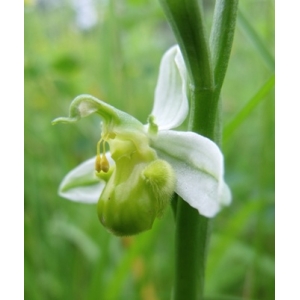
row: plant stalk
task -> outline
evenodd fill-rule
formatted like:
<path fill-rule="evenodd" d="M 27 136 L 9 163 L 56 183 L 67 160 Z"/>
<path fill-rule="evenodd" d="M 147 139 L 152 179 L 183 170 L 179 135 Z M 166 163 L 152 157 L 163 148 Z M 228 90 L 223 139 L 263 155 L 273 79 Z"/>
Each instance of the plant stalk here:
<path fill-rule="evenodd" d="M 215 10 L 212 31 L 209 45 L 207 40 L 203 18 L 203 10 L 198 0 L 160 0 L 165 13 L 176 37 L 187 67 L 190 79 L 189 91 L 190 99 L 190 105 L 189 130 L 205 136 L 219 144 L 221 140 L 221 128 L 220 124 L 221 106 L 219 102 L 221 89 L 226 72 L 232 44 L 236 18 L 237 0 L 216 0 Z M 192 207 L 178 196 L 175 218 L 176 222 L 175 237 L 175 279 L 173 295 L 173 300 L 196 300 L 203 299 L 204 291 L 206 257 L 210 233 L 211 223 L 210 219 L 200 215 L 198 211 Z"/>

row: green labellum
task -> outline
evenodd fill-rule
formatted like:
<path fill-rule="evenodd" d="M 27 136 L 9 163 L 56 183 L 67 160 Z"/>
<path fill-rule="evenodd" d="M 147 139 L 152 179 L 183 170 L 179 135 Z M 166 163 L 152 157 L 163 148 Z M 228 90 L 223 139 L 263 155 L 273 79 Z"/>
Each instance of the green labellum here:
<path fill-rule="evenodd" d="M 174 190 L 175 182 L 175 177 L 172 168 L 167 162 L 155 158 L 147 159 L 136 152 L 129 156 L 123 156 L 115 161 L 116 163 L 115 169 L 106 186 L 98 202 L 98 214 L 100 222 L 109 230 L 116 235 L 121 236 L 133 235 L 151 229 L 155 218 L 160 216 L 169 202 Z"/>

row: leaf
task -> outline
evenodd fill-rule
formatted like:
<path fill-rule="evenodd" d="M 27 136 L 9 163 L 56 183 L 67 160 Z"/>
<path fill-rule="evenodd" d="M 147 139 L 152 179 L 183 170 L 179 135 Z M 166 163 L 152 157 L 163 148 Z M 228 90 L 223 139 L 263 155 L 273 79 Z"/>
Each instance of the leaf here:
<path fill-rule="evenodd" d="M 231 135 L 250 114 L 262 100 L 264 100 L 266 95 L 271 91 L 275 84 L 275 75 L 273 74 L 268 80 L 258 91 L 246 104 L 240 111 L 233 119 L 232 121 L 225 126 L 223 134 L 223 141 L 226 142 Z"/>
<path fill-rule="evenodd" d="M 262 58 L 265 63 L 271 71 L 275 71 L 275 62 L 274 58 L 270 53 L 264 44 L 261 38 L 254 29 L 251 25 L 251 24 L 247 19 L 240 9 L 239 8 L 238 15 L 238 25 L 247 36 L 250 40 Z"/>

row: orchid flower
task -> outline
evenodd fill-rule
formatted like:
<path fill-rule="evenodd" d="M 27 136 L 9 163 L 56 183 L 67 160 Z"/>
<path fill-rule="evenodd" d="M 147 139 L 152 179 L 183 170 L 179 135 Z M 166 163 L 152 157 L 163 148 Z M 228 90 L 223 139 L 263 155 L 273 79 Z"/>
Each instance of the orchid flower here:
<path fill-rule="evenodd" d="M 148 119 L 148 124 L 144 125 L 131 116 L 90 95 L 81 95 L 74 99 L 70 106 L 69 117 L 55 119 L 53 123 L 71 123 L 95 113 L 99 114 L 102 120 L 102 128 L 101 137 L 97 145 L 97 155 L 81 164 L 66 175 L 59 188 L 59 195 L 70 200 L 88 203 L 98 203 L 98 215 L 102 224 L 116 235 L 131 235 L 150 229 L 155 218 L 160 216 L 169 202 L 174 192 L 201 214 L 207 217 L 213 217 L 220 211 L 221 207 L 230 203 L 231 199 L 231 193 L 223 178 L 223 156 L 218 146 L 212 141 L 194 132 L 170 130 L 181 125 L 188 115 L 189 109 L 187 94 L 187 72 L 182 55 L 177 45 L 169 49 L 162 58 L 157 85 L 155 91 L 154 107 Z M 105 151 L 108 143 L 110 151 Z"/>

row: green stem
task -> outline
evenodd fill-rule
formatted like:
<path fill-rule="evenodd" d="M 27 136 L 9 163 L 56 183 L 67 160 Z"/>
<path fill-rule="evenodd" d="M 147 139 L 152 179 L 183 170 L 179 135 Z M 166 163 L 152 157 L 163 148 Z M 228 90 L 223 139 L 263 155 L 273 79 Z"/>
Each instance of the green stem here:
<path fill-rule="evenodd" d="M 220 92 L 223 83 L 227 68 L 231 50 L 234 35 L 234 31 L 236 23 L 238 0 L 216 0 L 215 8 L 214 12 L 213 23 L 210 38 L 210 45 L 212 57 L 212 62 L 214 69 L 214 75 L 215 79 L 216 89 Z"/>
<path fill-rule="evenodd" d="M 213 77 L 209 48 L 205 32 L 202 13 L 197 0 L 160 0 L 162 6 L 178 42 L 186 64 L 193 85 L 197 84 L 197 89 L 213 89 Z"/>
<path fill-rule="evenodd" d="M 204 286 L 205 266 L 208 241 L 210 229 L 210 224 L 209 219 L 199 215 L 198 211 L 191 207 L 189 204 L 178 197 L 178 202 L 177 206 L 176 219 L 175 245 L 176 249 L 175 258 L 175 271 L 174 294 L 174 300 L 182 300 L 187 299 L 191 300 L 202 299 Z"/>
<path fill-rule="evenodd" d="M 203 20 L 202 8 L 197 0 L 160 0 L 163 8 L 176 37 L 184 58 L 189 74 L 191 83 L 189 87 L 190 97 L 190 109 L 189 130 L 204 135 L 219 144 L 221 140 L 220 111 L 221 106 L 219 100 L 221 88 L 226 71 L 232 43 L 236 16 L 237 0 L 217 0 L 216 3 L 210 47 L 207 42 Z M 196 300 L 203 299 L 206 256 L 210 232 L 210 219 L 200 215 L 197 211 L 179 197 L 176 206 L 175 259 L 175 271 L 174 300 Z"/>

